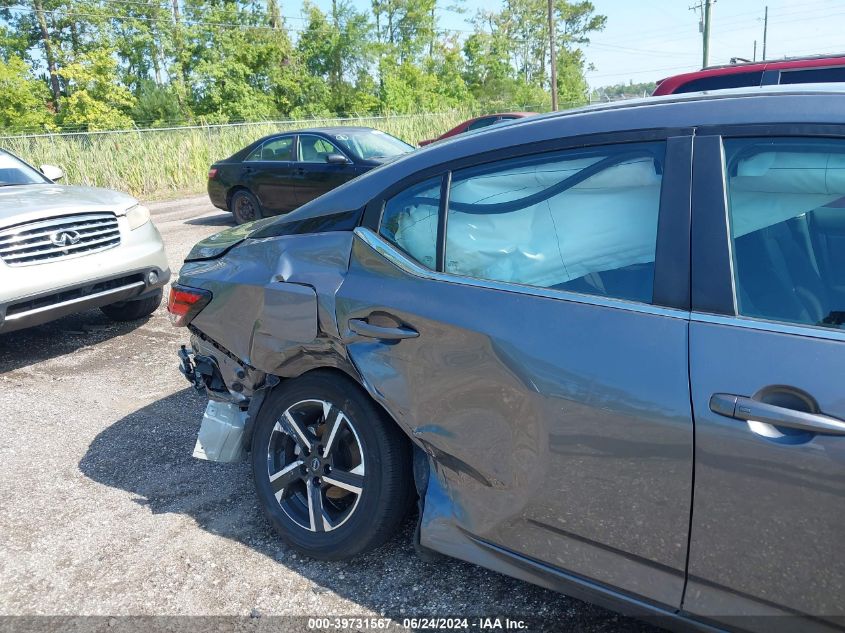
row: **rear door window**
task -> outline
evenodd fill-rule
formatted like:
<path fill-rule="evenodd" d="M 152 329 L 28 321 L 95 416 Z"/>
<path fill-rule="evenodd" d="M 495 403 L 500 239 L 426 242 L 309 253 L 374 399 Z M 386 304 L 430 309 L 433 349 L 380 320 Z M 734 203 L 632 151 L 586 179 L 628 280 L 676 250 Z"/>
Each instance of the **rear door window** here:
<path fill-rule="evenodd" d="M 506 160 L 452 173 L 446 227 L 445 272 L 483 279 L 645 302 L 652 301 L 653 281 L 664 152 L 663 142 L 609 146 L 588 150 L 571 150 Z"/>
<path fill-rule="evenodd" d="M 845 140 L 780 138 L 776 139 L 735 139 L 725 141 L 727 190 L 737 306 L 739 314 L 756 318 L 840 329 L 845 327 Z"/>
<path fill-rule="evenodd" d="M 283 137 L 267 141 L 250 153 L 246 160 L 249 161 L 291 161 L 293 158 L 292 152 L 293 148 L 293 136 L 289 137 Z"/>

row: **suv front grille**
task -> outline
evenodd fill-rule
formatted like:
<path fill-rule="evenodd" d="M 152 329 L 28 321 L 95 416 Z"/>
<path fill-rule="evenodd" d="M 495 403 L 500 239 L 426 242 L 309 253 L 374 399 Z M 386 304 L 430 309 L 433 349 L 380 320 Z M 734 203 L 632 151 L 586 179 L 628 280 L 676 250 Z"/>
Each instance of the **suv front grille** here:
<path fill-rule="evenodd" d="M 0 260 L 11 266 L 29 265 L 97 252 L 118 246 L 121 242 L 117 218 L 113 213 L 87 213 L 35 221 L 0 231 Z"/>

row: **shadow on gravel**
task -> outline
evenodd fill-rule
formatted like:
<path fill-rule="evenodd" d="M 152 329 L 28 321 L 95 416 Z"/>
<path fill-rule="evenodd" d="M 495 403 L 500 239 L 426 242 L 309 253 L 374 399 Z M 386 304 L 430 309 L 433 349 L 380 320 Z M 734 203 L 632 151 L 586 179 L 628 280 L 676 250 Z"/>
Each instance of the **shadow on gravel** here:
<path fill-rule="evenodd" d="M 185 221 L 185 224 L 201 226 L 234 226 L 235 224 L 231 213 L 223 212 L 216 215 L 189 219 Z"/>
<path fill-rule="evenodd" d="M 78 467 L 87 477 L 99 483 L 127 491 L 153 513 L 179 513 L 191 516 L 202 529 L 248 546 L 314 582 L 314 594 L 332 592 L 400 622 L 406 617 L 443 617 L 504 616 L 531 618 L 531 630 L 609 632 L 658 630 L 645 623 L 613 614 L 600 608 L 472 565 L 446 558 L 432 564 L 418 559 L 412 545 L 414 518 L 409 518 L 394 539 L 378 550 L 345 562 L 318 562 L 298 556 L 278 539 L 259 509 L 252 485 L 249 464 L 219 464 L 197 460 L 191 456 L 206 399 L 189 387 L 129 415 L 100 433 L 93 441 Z"/>
<path fill-rule="evenodd" d="M 86 347 L 93 346 L 118 336 L 126 334 L 142 326 L 150 317 L 129 322 L 114 322 L 98 309 L 67 316 L 55 321 L 38 326 L 4 334 L 0 332 L 0 374 L 53 358 L 69 354 Z"/>

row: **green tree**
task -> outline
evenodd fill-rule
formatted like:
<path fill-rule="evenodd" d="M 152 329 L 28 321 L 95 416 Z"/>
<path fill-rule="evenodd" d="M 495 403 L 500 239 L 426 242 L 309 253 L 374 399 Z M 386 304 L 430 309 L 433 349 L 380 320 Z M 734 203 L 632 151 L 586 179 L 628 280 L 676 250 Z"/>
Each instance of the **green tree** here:
<path fill-rule="evenodd" d="M 297 98 L 281 91 L 295 88 L 291 81 L 292 47 L 285 29 L 272 27 L 266 11 L 262 6 L 228 0 L 222 3 L 215 0 L 188 0 L 184 8 L 186 38 L 180 65 L 194 113 L 207 121 L 217 122 L 268 119 L 288 110 Z"/>
<path fill-rule="evenodd" d="M 55 128 L 51 114 L 45 106 L 50 97 L 48 87 L 44 82 L 31 77 L 29 67 L 21 57 L 11 56 L 6 60 L 0 60 L 0 128 L 27 131 L 41 131 Z"/>
<path fill-rule="evenodd" d="M 586 102 L 589 90 L 585 75 L 585 63 L 582 51 L 578 49 L 563 48 L 558 51 L 557 58 L 558 67 L 557 80 L 557 87 L 560 105 L 564 108 L 580 105 Z"/>
<path fill-rule="evenodd" d="M 476 98 L 483 103 L 490 103 L 498 99 L 514 105 L 539 105 L 548 103 L 550 86 L 550 50 L 546 0 L 507 0 L 500 11 L 481 11 L 475 19 L 475 32 L 464 44 L 464 54 L 467 60 L 466 80 Z M 585 102 L 587 94 L 587 84 L 584 78 L 585 64 L 583 54 L 579 46 L 589 42 L 589 34 L 604 28 L 606 17 L 595 14 L 595 7 L 588 1 L 555 0 L 554 13 L 556 20 L 556 45 L 558 53 L 558 90 L 565 95 L 563 101 L 573 104 Z"/>
<path fill-rule="evenodd" d="M 445 109 L 471 106 L 475 100 L 463 76 L 464 64 L 457 44 L 452 41 L 451 45 L 438 44 L 434 50 L 433 55 L 420 64 L 414 64 L 408 61 L 398 64 L 386 64 L 383 71 L 381 93 L 382 111 L 393 113 L 411 113 L 437 111 Z"/>
<path fill-rule="evenodd" d="M 652 94 L 656 88 L 656 82 L 641 82 L 637 83 L 630 81 L 626 84 L 617 84 L 596 89 L 594 92 L 594 97 L 603 100 L 611 100 L 629 98 L 642 97 Z"/>
<path fill-rule="evenodd" d="M 68 96 L 63 98 L 59 118 L 61 125 L 90 130 L 121 129 L 131 127 L 133 123 L 129 113 L 135 104 L 135 99 L 127 87 L 113 81 L 117 71 L 117 63 L 111 51 L 107 49 L 102 49 L 79 55 L 75 61 L 64 66 L 62 74 L 66 84 Z"/>
<path fill-rule="evenodd" d="M 363 89 L 368 90 L 373 88 L 365 76 L 371 65 L 373 50 L 370 44 L 370 25 L 366 14 L 357 10 L 346 0 L 333 0 L 331 14 L 327 15 L 314 5 L 306 2 L 305 9 L 308 15 L 307 25 L 298 42 L 298 51 L 305 69 L 310 74 L 325 81 L 328 88 L 328 99 L 324 105 L 330 111 L 340 115 L 355 114 L 365 100 L 359 99 L 356 93 Z"/>
<path fill-rule="evenodd" d="M 30 44 L 25 34 L 4 24 L 0 23 L 0 59 L 7 62 L 12 58 L 16 57 L 25 62 L 31 62 L 29 55 Z M 3 12 L 0 8 L 0 17 Z"/>
<path fill-rule="evenodd" d="M 287 117 L 366 114 L 378 112 L 412 112 L 469 106 L 490 109 L 548 105 L 550 92 L 548 29 L 545 0 L 502 0 L 499 9 L 489 7 L 474 18 L 475 32 L 467 38 L 448 35 L 437 27 L 440 10 L 461 11 L 460 5 L 446 7 L 434 0 L 371 0 L 370 11 L 358 10 L 350 0 L 333 0 L 328 12 L 306 2 L 304 27 L 293 43 L 280 0 L 0 0 L 0 55 L 8 82 L 21 78 L 5 97 L 7 112 L 22 111 L 20 103 L 29 103 L 27 117 L 37 126 L 54 121 L 61 126 L 100 129 L 105 127 L 146 126 L 196 120 L 219 122 Z M 585 70 L 589 67 L 581 47 L 605 22 L 589 0 L 554 0 L 559 71 L 557 89 L 564 103 L 584 101 L 586 93 Z"/>
<path fill-rule="evenodd" d="M 140 127 L 160 127 L 177 124 L 181 119 L 182 113 L 179 100 L 173 85 L 160 85 L 149 79 L 140 80 L 136 93 L 136 102 L 131 112 L 131 116 L 136 125 Z"/>

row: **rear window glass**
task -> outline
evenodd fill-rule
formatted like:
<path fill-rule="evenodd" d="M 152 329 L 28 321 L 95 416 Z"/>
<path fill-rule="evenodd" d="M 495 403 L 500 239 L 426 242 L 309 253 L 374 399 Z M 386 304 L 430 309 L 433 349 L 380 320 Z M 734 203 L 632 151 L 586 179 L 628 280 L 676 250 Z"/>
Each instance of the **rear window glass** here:
<path fill-rule="evenodd" d="M 432 269 L 436 268 L 436 249 L 441 187 L 442 177 L 436 177 L 414 185 L 395 196 L 386 202 L 382 216 L 379 231 L 381 235 L 404 251 L 421 264 Z"/>
<path fill-rule="evenodd" d="M 845 67 L 832 67 L 830 68 L 818 68 L 793 71 L 782 71 L 780 75 L 780 84 L 787 84 L 845 82 Z"/>
<path fill-rule="evenodd" d="M 717 74 L 693 80 L 680 86 L 674 90 L 674 93 L 685 93 L 709 90 L 717 90 L 753 86 L 759 86 L 762 80 L 763 72 L 759 71 L 757 72 L 723 74 Z"/>
<path fill-rule="evenodd" d="M 497 117 L 487 117 L 475 121 L 469 124 L 466 130 L 470 131 L 479 129 L 490 126 L 497 122 Z"/>
<path fill-rule="evenodd" d="M 252 151 L 246 159 L 248 161 L 288 161 L 292 160 L 293 137 L 284 137 L 267 141 Z"/>

